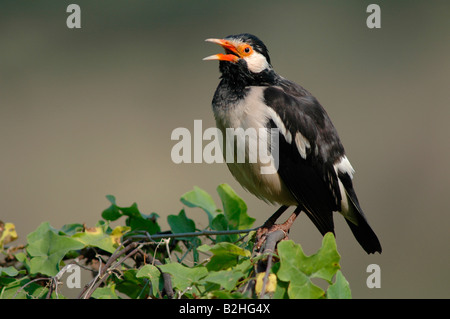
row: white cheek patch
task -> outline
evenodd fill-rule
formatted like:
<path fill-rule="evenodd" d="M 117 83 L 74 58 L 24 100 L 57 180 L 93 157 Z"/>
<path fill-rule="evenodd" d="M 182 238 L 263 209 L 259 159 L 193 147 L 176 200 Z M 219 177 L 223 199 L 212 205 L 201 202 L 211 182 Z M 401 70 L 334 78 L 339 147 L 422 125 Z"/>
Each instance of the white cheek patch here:
<path fill-rule="evenodd" d="M 250 71 L 254 73 L 259 73 L 265 69 L 269 68 L 269 64 L 266 59 L 265 56 L 255 51 L 249 56 L 243 59 L 247 62 L 247 66 Z"/>

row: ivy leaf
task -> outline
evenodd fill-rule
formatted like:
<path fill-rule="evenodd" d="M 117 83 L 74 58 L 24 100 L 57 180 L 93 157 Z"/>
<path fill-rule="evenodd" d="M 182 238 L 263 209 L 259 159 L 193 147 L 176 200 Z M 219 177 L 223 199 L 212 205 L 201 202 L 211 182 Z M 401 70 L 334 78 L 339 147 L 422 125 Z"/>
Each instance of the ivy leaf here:
<path fill-rule="evenodd" d="M 182 265 L 178 263 L 171 263 L 167 264 L 158 266 L 163 273 L 169 273 L 172 277 L 172 285 L 181 291 L 185 291 L 187 287 L 191 287 L 194 284 L 199 282 L 200 280 L 208 275 L 208 271 L 206 267 L 202 266 L 198 266 L 191 268 Z"/>
<path fill-rule="evenodd" d="M 116 200 L 114 196 L 110 195 L 107 195 L 106 197 L 111 204 L 109 207 L 102 212 L 102 218 L 106 220 L 113 221 L 117 220 L 118 219 L 122 216 L 122 214 L 119 209 L 119 208 L 116 204 Z"/>
<path fill-rule="evenodd" d="M 217 290 L 210 292 L 208 295 L 216 299 L 247 299 L 247 297 L 246 296 L 239 292 L 235 292 L 231 293 L 227 291 L 221 290 Z"/>
<path fill-rule="evenodd" d="M 168 223 L 171 229 L 174 234 L 178 233 L 195 232 L 196 229 L 194 221 L 186 217 L 186 215 L 184 210 L 183 208 L 178 215 L 169 215 L 167 218 Z M 180 238 L 183 239 L 192 239 L 190 238 Z"/>
<path fill-rule="evenodd" d="M 1 277 L 4 273 L 7 276 L 14 277 L 18 275 L 19 273 L 19 271 L 15 268 L 12 266 L 8 266 L 10 267 L 0 267 L 0 275 Z"/>
<path fill-rule="evenodd" d="M 78 232 L 82 231 L 84 227 L 82 224 L 76 223 L 72 223 L 74 224 L 69 224 L 63 225 L 63 227 L 59 230 L 58 234 L 63 235 L 71 236 Z"/>
<path fill-rule="evenodd" d="M 218 215 L 218 210 L 214 201 L 211 196 L 207 192 L 200 188 L 195 186 L 193 190 L 184 194 L 180 199 L 182 203 L 189 207 L 196 207 L 200 208 L 204 210 L 208 216 L 209 222 L 211 225 L 212 220 Z"/>
<path fill-rule="evenodd" d="M 127 226 L 131 227 L 132 230 L 142 230 L 147 231 L 151 235 L 160 232 L 160 228 L 156 220 L 159 216 L 157 214 L 153 213 L 149 215 L 142 214 L 139 210 L 137 204 L 135 203 L 128 207 L 121 207 L 117 205 L 115 197 L 111 195 L 107 195 L 106 197 L 111 204 L 109 207 L 102 212 L 102 218 L 108 221 L 114 221 L 118 219 L 123 216 L 127 216 L 126 223 Z"/>
<path fill-rule="evenodd" d="M 148 264 L 144 266 L 137 272 L 136 277 L 139 278 L 147 278 L 151 280 L 152 295 L 156 297 L 160 295 L 163 288 L 163 279 L 161 273 L 157 267 L 153 265 L 149 264 Z"/>
<path fill-rule="evenodd" d="M 338 270 L 336 276 L 335 283 L 329 286 L 326 294 L 328 299 L 351 299 L 351 292 L 350 287 L 348 282 L 345 278 L 340 270 Z"/>
<path fill-rule="evenodd" d="M 30 273 L 39 273 L 50 276 L 54 276 L 60 271 L 60 263 L 62 259 L 69 251 L 84 248 L 83 244 L 77 240 L 64 236 L 58 235 L 53 228 L 52 229 L 48 223 L 44 223 L 39 226 L 37 230 L 31 233 L 27 237 L 28 244 L 27 251 L 32 257 L 30 261 Z"/>
<path fill-rule="evenodd" d="M 21 278 L 17 279 L 11 278 L 7 283 L 3 279 L 1 283 L 2 287 L 0 291 L 0 299 L 39 299 L 37 298 L 44 299 L 48 291 L 48 289 L 39 284 L 35 282 L 31 282 L 30 278 L 26 277 Z"/>
<path fill-rule="evenodd" d="M 234 244 L 226 242 L 222 242 L 215 245 L 208 250 L 213 253 L 215 255 L 225 255 L 223 254 L 238 256 L 250 257 L 251 256 L 251 252 L 240 247 Z"/>
<path fill-rule="evenodd" d="M 246 229 L 251 228 L 253 224 L 256 219 L 248 216 L 247 211 L 247 206 L 245 202 L 240 198 L 228 184 L 222 184 L 216 189 L 222 201 L 224 213 L 228 222 L 229 229 Z"/>
<path fill-rule="evenodd" d="M 119 226 L 115 227 L 110 234 L 107 233 L 104 226 L 97 226 L 99 227 L 87 228 L 84 232 L 80 232 L 73 235 L 72 238 L 80 242 L 85 246 L 90 246 L 97 247 L 113 254 L 120 242 L 120 240 L 124 233 L 128 232 L 130 229 L 130 227 L 124 226 Z"/>
<path fill-rule="evenodd" d="M 221 231 L 225 231 L 230 229 L 227 218 L 224 214 L 220 213 L 213 219 L 210 225 L 211 229 Z M 217 235 L 216 237 L 216 241 L 219 242 L 234 242 L 239 238 L 237 234 L 230 234 L 226 235 Z"/>
<path fill-rule="evenodd" d="M 144 298 L 148 295 L 150 288 L 148 283 L 146 279 L 137 277 L 138 269 L 129 269 L 125 270 L 120 278 L 115 277 L 114 280 L 116 284 L 115 289 L 119 292 L 125 294 L 129 297 L 133 299 L 139 299 Z"/>
<path fill-rule="evenodd" d="M 312 283 L 311 278 L 320 278 L 325 280 L 330 283 L 332 278 L 340 268 L 339 264 L 340 256 L 337 252 L 334 237 L 332 233 L 327 233 L 322 242 L 322 246 L 316 254 L 309 256 L 305 255 L 300 245 L 290 240 L 278 243 L 278 252 L 280 259 L 280 267 L 277 273 L 278 278 L 283 281 L 289 282 L 288 293 L 289 297 L 294 299 L 305 298 L 320 298 L 324 297 L 325 293 L 322 289 Z"/>
<path fill-rule="evenodd" d="M 230 291 L 235 288 L 237 283 L 239 279 L 243 277 L 244 275 L 242 272 L 238 271 L 232 271 L 223 270 L 219 271 L 214 271 L 209 273 L 203 280 L 204 281 L 213 283 L 218 284 L 224 289 L 228 291 Z"/>
<path fill-rule="evenodd" d="M 111 285 L 104 287 L 97 288 L 92 294 L 92 298 L 97 299 L 119 299 L 115 291 L 115 284 L 111 284 Z"/>
<path fill-rule="evenodd" d="M 226 242 L 222 242 L 215 245 L 208 250 L 214 254 L 211 258 L 206 267 L 210 271 L 215 271 L 224 270 L 234 266 L 238 264 L 240 256 L 245 257 L 251 257 L 251 252 L 242 248 L 231 243 Z"/>

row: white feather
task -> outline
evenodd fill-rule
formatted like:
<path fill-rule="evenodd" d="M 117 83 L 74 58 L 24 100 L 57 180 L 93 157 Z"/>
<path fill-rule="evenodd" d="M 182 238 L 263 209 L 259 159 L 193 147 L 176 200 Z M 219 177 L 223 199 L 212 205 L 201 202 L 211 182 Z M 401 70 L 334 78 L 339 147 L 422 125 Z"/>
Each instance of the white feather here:
<path fill-rule="evenodd" d="M 297 132 L 295 136 L 295 142 L 298 150 L 303 159 L 306 159 L 307 154 L 306 153 L 306 148 L 310 148 L 310 142 L 299 132 Z"/>
<path fill-rule="evenodd" d="M 344 155 L 340 160 L 339 162 L 334 165 L 334 167 L 336 171 L 336 173 L 340 172 L 342 173 L 346 173 L 352 178 L 355 171 L 352 166 L 347 157 Z"/>
<path fill-rule="evenodd" d="M 267 61 L 266 57 L 258 52 L 254 51 L 250 56 L 243 58 L 247 62 L 247 66 L 250 71 L 254 73 L 259 73 L 265 69 L 269 68 L 270 66 L 268 62 Z"/>

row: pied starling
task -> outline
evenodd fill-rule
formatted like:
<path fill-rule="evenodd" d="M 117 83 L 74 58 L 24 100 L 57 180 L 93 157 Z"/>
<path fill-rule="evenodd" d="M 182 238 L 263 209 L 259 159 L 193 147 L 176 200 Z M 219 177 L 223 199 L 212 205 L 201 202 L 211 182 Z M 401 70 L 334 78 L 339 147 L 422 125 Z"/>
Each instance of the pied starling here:
<path fill-rule="evenodd" d="M 280 76 L 274 71 L 265 44 L 255 36 L 250 34 L 230 35 L 223 39 L 207 39 L 206 41 L 218 44 L 224 48 L 226 54 L 217 54 L 204 58 L 204 60 L 219 60 L 221 79 L 213 98 L 212 105 L 217 127 L 226 137 L 226 129 L 278 129 L 279 133 L 278 146 L 278 165 L 272 174 L 261 174 L 261 162 L 246 162 L 226 161 L 229 169 L 238 182 L 246 189 L 264 201 L 281 206 L 266 222 L 257 234 L 259 239 L 257 245 L 261 245 L 268 233 L 280 228 L 287 233 L 298 214 L 303 211 L 323 235 L 328 232 L 334 232 L 333 212 L 340 212 L 344 217 L 356 239 L 367 253 L 381 252 L 382 248 L 376 235 L 369 225 L 358 201 L 352 182 L 354 171 L 347 157 L 337 132 L 325 110 L 314 96 L 301 86 Z M 296 206 L 295 210 L 286 222 L 280 225 L 274 223 L 289 206 Z M 243 143 L 247 160 L 249 157 L 249 143 Z M 263 142 L 270 145 L 271 141 L 267 138 Z"/>

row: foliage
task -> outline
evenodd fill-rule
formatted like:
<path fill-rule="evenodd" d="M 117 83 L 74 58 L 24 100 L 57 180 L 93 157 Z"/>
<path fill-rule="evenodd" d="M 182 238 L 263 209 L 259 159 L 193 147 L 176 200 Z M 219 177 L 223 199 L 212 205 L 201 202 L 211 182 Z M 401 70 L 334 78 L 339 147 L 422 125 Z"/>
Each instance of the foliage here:
<path fill-rule="evenodd" d="M 334 237 L 331 233 L 325 235 L 321 247 L 315 255 L 307 256 L 300 245 L 288 240 L 279 242 L 273 255 L 253 251 L 255 232 L 254 225 L 255 219 L 248 215 L 246 203 L 225 183 L 216 188 L 223 206 L 219 209 L 210 195 L 205 191 L 197 187 L 182 196 L 180 201 L 186 206 L 176 215 L 168 215 L 167 220 L 171 231 L 162 232 L 158 223 L 159 216 L 154 213 L 148 215 L 141 213 L 135 203 L 128 207 L 118 206 L 114 196 L 108 195 L 109 206 L 101 213 L 102 219 L 93 227 L 75 223 L 65 225 L 59 229 L 53 228 L 48 222 L 44 222 L 34 231 L 27 236 L 25 245 L 13 246 L 9 244 L 17 238 L 13 223 L 0 224 L 0 250 L 3 257 L 0 261 L 0 298 L 65 298 L 60 291 L 63 284 L 70 286 L 69 279 L 62 279 L 69 274 L 82 276 L 72 270 L 83 268 L 88 273 L 83 275 L 86 282 L 83 287 L 76 287 L 79 298 L 115 299 L 120 298 L 190 298 L 351 298 L 349 285 L 340 270 L 338 254 Z M 198 229 L 195 222 L 187 216 L 185 208 L 203 210 L 208 218 L 208 226 L 204 229 Z M 269 274 L 256 270 L 267 264 Z M 271 257 L 271 263 L 266 262 Z"/>

